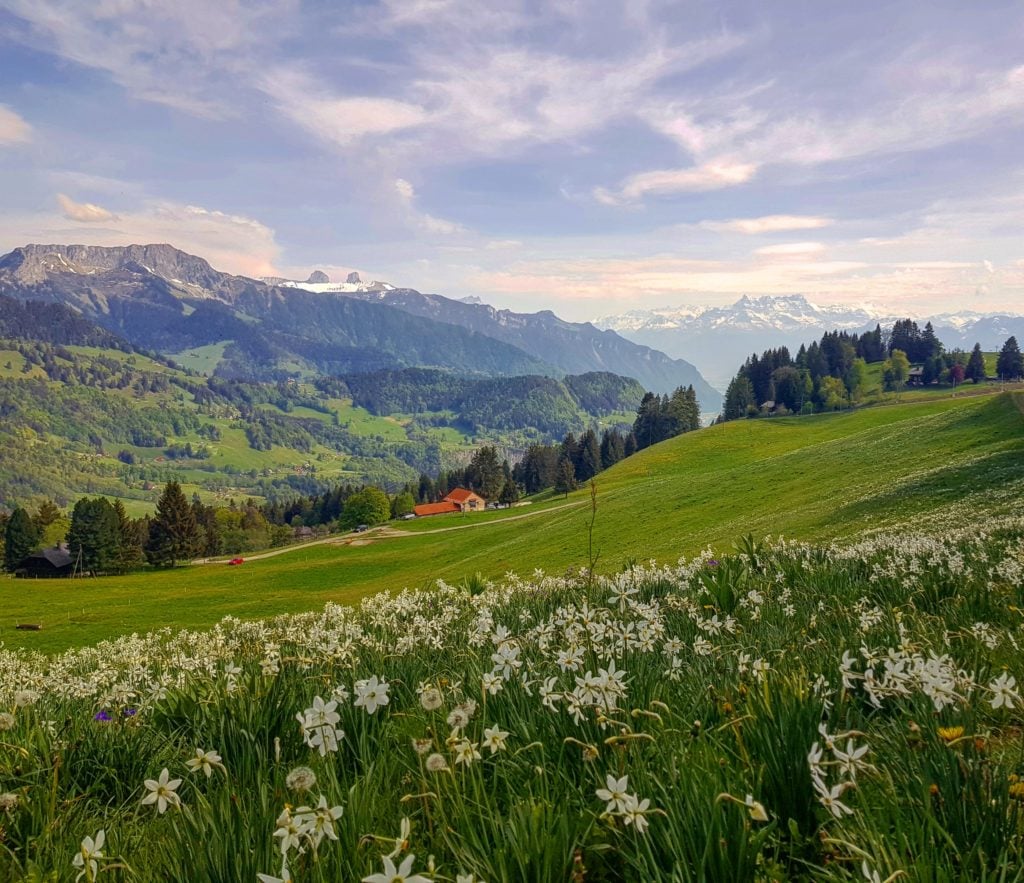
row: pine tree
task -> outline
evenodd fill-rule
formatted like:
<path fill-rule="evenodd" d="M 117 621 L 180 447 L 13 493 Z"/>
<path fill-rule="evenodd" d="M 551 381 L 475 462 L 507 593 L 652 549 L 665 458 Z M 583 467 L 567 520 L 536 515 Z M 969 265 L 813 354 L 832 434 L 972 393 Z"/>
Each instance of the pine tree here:
<path fill-rule="evenodd" d="M 114 508 L 105 498 L 82 498 L 76 502 L 72 512 L 71 525 L 68 535 L 69 551 L 77 569 L 95 575 L 116 570 L 120 541 L 118 517 Z"/>
<path fill-rule="evenodd" d="M 5 531 L 4 558 L 4 568 L 9 572 L 14 572 L 24 559 L 38 547 L 39 535 L 38 530 L 25 509 L 18 507 L 12 513 L 7 523 Z"/>
<path fill-rule="evenodd" d="M 602 434 L 601 447 L 600 446 L 602 468 L 605 469 L 609 468 L 624 458 L 625 454 L 625 445 L 623 437 L 617 429 L 607 430 Z"/>
<path fill-rule="evenodd" d="M 638 449 L 638 445 L 636 437 L 633 432 L 629 432 L 625 438 L 624 447 L 624 457 L 626 458 L 630 457 L 636 453 Z"/>
<path fill-rule="evenodd" d="M 660 397 L 648 391 L 641 400 L 633 426 L 633 433 L 639 450 L 653 445 L 660 440 L 658 436 L 661 411 L 661 401 Z"/>
<path fill-rule="evenodd" d="M 476 491 L 486 500 L 496 500 L 505 481 L 505 476 L 496 447 L 487 444 L 478 449 L 473 456 L 468 472 L 470 477 L 469 484 Z"/>
<path fill-rule="evenodd" d="M 202 537 L 192 509 L 184 495 L 178 482 L 172 480 L 168 482 L 157 504 L 156 513 L 150 524 L 148 540 L 145 549 L 146 557 L 152 565 L 162 567 L 174 567 L 179 563 L 189 561 L 197 555 L 202 546 Z"/>
<path fill-rule="evenodd" d="M 982 382 L 986 379 L 986 367 L 983 353 L 979 343 L 976 343 L 972 351 L 966 367 L 965 378 L 970 380 L 976 384 Z"/>
<path fill-rule="evenodd" d="M 591 429 L 587 429 L 581 438 L 580 442 L 579 455 L 575 473 L 577 481 L 582 482 L 588 481 L 601 471 L 602 467 L 600 445 L 596 433 Z"/>
<path fill-rule="evenodd" d="M 499 503 L 509 506 L 519 501 L 519 489 L 514 480 L 510 479 L 506 481 L 499 497 Z"/>
<path fill-rule="evenodd" d="M 143 546 L 146 533 L 143 532 L 144 521 L 129 518 L 123 504 L 120 500 L 115 500 L 113 507 L 118 527 L 118 541 L 114 569 L 120 573 L 125 573 L 138 568 L 146 562 Z"/>
<path fill-rule="evenodd" d="M 1024 359 L 1015 336 L 1011 336 L 1004 345 L 997 360 L 997 373 L 1002 380 L 1016 380 L 1024 377 Z"/>
<path fill-rule="evenodd" d="M 576 489 L 577 485 L 575 474 L 575 468 L 569 458 L 563 455 L 559 459 L 556 474 L 554 489 L 556 493 L 562 493 L 567 497 L 569 492 Z"/>
<path fill-rule="evenodd" d="M 746 417 L 751 407 L 756 407 L 754 391 L 749 379 L 740 372 L 730 383 L 727 389 L 723 411 L 723 418 L 729 421 Z"/>

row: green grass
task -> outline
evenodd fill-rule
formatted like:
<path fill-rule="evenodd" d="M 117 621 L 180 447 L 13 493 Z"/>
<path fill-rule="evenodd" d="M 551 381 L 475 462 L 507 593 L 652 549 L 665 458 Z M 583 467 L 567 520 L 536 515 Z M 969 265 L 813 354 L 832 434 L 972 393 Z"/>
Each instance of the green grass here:
<path fill-rule="evenodd" d="M 640 453 L 599 476 L 595 546 L 600 552 L 598 569 L 611 573 L 630 560 L 665 559 L 711 546 L 722 550 L 746 533 L 824 540 L 847 537 L 882 526 L 933 526 L 960 504 L 1013 507 L 1024 483 L 1024 415 L 1010 395 L 942 399 L 809 417 L 731 422 L 674 439 Z M 415 535 L 388 539 L 361 537 L 365 545 L 315 546 L 233 568 L 211 565 L 82 581 L 0 582 L 0 634 L 8 645 L 55 651 L 125 633 L 164 626 L 203 627 L 228 614 L 252 618 L 313 608 L 330 599 L 348 604 L 376 591 L 426 586 L 439 577 L 452 582 L 477 572 L 490 577 L 542 568 L 557 572 L 587 562 L 587 492 L 581 489 L 567 499 L 580 505 L 559 508 L 559 499 L 529 507 L 468 517 L 438 517 L 397 525 Z M 13 631 L 17 622 L 42 623 L 41 632 Z M 423 531 L 466 524 L 478 526 L 438 534 Z"/>
<path fill-rule="evenodd" d="M 208 375 L 212 375 L 222 359 L 226 349 L 233 341 L 224 341 L 202 347 L 197 347 L 171 355 L 172 360 L 186 368 Z"/>
<path fill-rule="evenodd" d="M 25 364 L 25 359 L 18 351 L 9 349 L 0 349 L 0 378 L 24 379 L 28 378 L 45 377 L 45 373 L 39 366 L 33 366 L 28 373 L 23 373 L 23 368 Z"/>

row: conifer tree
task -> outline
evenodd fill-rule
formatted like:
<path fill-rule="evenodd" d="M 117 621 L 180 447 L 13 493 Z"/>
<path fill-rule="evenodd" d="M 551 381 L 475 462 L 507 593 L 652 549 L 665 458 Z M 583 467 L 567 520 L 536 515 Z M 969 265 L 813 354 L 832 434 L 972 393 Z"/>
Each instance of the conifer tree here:
<path fill-rule="evenodd" d="M 566 456 L 562 455 L 559 459 L 556 474 L 554 487 L 555 493 L 562 493 L 567 497 L 569 492 L 576 489 L 577 485 L 575 474 L 575 468 L 570 459 Z"/>
<path fill-rule="evenodd" d="M 120 543 L 120 527 L 117 514 L 113 506 L 104 498 L 83 498 L 78 500 L 73 508 L 68 540 L 69 551 L 75 563 L 76 569 L 94 575 L 115 570 L 117 566 Z"/>
<path fill-rule="evenodd" d="M 972 351 L 966 367 L 965 378 L 976 384 L 982 382 L 986 379 L 986 367 L 983 353 L 979 343 L 976 343 Z"/>
<path fill-rule="evenodd" d="M 155 517 L 151 520 L 145 554 L 150 563 L 159 567 L 173 567 L 182 562 L 187 562 L 197 555 L 202 545 L 202 538 L 192 509 L 184 495 L 178 482 L 172 480 L 168 482 L 157 504 Z"/>
<path fill-rule="evenodd" d="M 140 567 L 146 561 L 143 547 L 145 536 L 143 532 L 143 521 L 129 518 L 121 500 L 115 500 L 113 507 L 118 527 L 118 542 L 114 568 L 118 573 L 124 573 Z"/>
<path fill-rule="evenodd" d="M 24 559 L 37 548 L 39 539 L 38 530 L 25 509 L 18 507 L 12 513 L 7 523 L 5 531 L 4 558 L 4 568 L 9 572 L 14 572 Z"/>
<path fill-rule="evenodd" d="M 1016 380 L 1024 377 L 1024 359 L 1015 336 L 1011 336 L 1004 345 L 997 360 L 997 373 L 1002 380 Z"/>
<path fill-rule="evenodd" d="M 600 446 L 602 468 L 607 469 L 624 458 L 625 454 L 625 445 L 623 437 L 616 429 L 607 430 L 602 434 L 601 447 Z"/>
<path fill-rule="evenodd" d="M 730 383 L 727 389 L 723 411 L 723 418 L 728 421 L 746 417 L 750 408 L 756 406 L 753 386 L 746 375 L 740 372 Z"/>
<path fill-rule="evenodd" d="M 515 481 L 510 478 L 505 483 L 498 500 L 502 505 L 511 505 L 519 501 L 519 488 Z"/>
<path fill-rule="evenodd" d="M 582 482 L 588 481 L 601 471 L 602 467 L 600 445 L 596 434 L 593 429 L 588 429 L 580 439 L 579 455 L 575 473 L 577 481 Z"/>

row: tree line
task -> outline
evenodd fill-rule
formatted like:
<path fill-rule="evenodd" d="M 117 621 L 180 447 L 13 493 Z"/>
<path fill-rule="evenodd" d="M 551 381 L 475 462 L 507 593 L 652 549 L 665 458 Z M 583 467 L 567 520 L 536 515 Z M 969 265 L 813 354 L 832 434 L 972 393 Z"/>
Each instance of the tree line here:
<path fill-rule="evenodd" d="M 760 356 L 755 353 L 744 362 L 727 388 L 721 421 L 759 415 L 767 411 L 778 414 L 795 413 L 805 414 L 842 408 L 860 401 L 866 390 L 869 377 L 866 365 L 880 362 L 883 385 L 888 390 L 900 391 L 911 379 L 911 365 L 918 365 L 922 370 L 913 378 L 923 385 L 946 384 L 954 386 L 967 380 L 978 384 L 986 379 L 986 364 L 980 345 L 976 343 L 970 355 L 957 349 L 947 351 L 929 322 L 921 329 L 913 319 L 903 319 L 895 322 L 891 330 L 884 333 L 880 326 L 863 334 L 835 331 L 825 333 L 820 340 L 801 347 L 794 358 L 787 347 L 765 350 Z M 1024 366 L 1016 339 L 1010 336 L 997 358 L 997 374 L 1001 379 L 1014 380 L 1024 376 Z"/>

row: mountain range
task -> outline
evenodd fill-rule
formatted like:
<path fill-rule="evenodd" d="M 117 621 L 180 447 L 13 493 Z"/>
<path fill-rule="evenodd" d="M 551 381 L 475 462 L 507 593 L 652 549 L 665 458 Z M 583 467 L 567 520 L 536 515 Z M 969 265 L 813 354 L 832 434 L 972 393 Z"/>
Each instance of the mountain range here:
<path fill-rule="evenodd" d="M 567 323 L 548 311 L 527 315 L 378 282 L 364 283 L 353 273 L 341 284 L 317 270 L 305 282 L 280 278 L 256 279 L 216 271 L 207 261 L 165 244 L 106 247 L 74 245 L 26 245 L 0 257 L 0 295 L 66 306 L 134 345 L 169 356 L 201 350 L 215 362 L 215 374 L 239 379 L 268 380 L 315 374 L 345 374 L 413 367 L 443 368 L 465 376 L 563 375 L 605 370 L 635 379 L 652 392 L 669 392 L 679 386 L 694 385 L 704 412 L 718 411 L 722 397 L 687 359 L 673 357 L 588 323 Z"/>
<path fill-rule="evenodd" d="M 793 349 L 818 339 L 827 331 L 844 330 L 860 333 L 880 324 L 885 331 L 898 319 L 905 318 L 874 306 L 852 307 L 816 304 L 801 295 L 742 297 L 729 307 L 685 307 L 638 310 L 594 319 L 596 327 L 615 331 L 631 341 L 661 350 L 670 356 L 685 352 L 712 384 L 723 389 L 748 355 L 768 348 L 787 346 Z M 921 325 L 930 320 L 938 337 L 948 349 L 970 349 L 977 342 L 987 351 L 998 350 L 1011 334 L 1024 340 L 1024 316 L 1011 314 L 988 314 L 966 311 L 958 313 L 912 316 Z"/>

